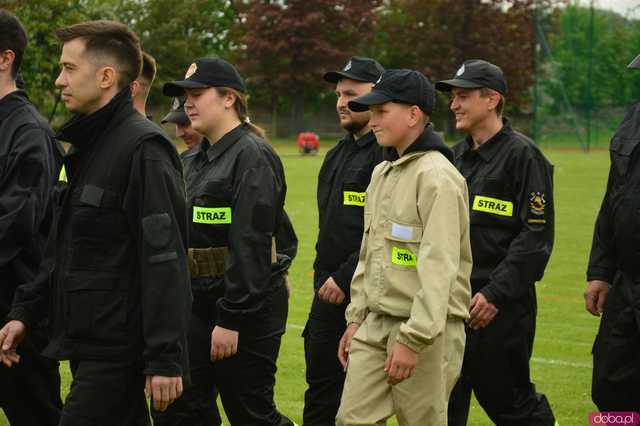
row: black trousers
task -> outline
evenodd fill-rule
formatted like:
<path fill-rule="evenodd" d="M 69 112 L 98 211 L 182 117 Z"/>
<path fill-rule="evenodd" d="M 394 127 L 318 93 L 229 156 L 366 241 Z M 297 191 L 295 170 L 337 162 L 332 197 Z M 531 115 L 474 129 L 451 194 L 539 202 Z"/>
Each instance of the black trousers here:
<path fill-rule="evenodd" d="M 461 377 L 455 386 L 449 400 L 448 414 L 450 426 L 462 426 L 467 424 L 471 394 L 473 390 L 478 401 L 492 421 L 499 426 L 554 426 L 555 419 L 545 395 L 536 392 L 535 386 L 530 380 L 529 363 L 533 347 L 537 309 L 535 288 L 532 284 L 529 293 L 520 300 L 502 308 L 491 323 L 486 328 L 477 330 L 467 329 L 467 337 Z"/>
<path fill-rule="evenodd" d="M 342 305 L 333 305 L 321 301 L 316 293 L 313 300 L 308 320 L 303 332 L 306 367 L 306 379 L 308 387 L 305 393 L 305 401 L 303 417 L 303 425 L 308 426 L 324 426 L 335 425 L 335 418 L 339 407 L 346 375 L 337 357 L 339 342 L 346 328 L 345 311 L 347 304 L 346 300 Z"/>
<path fill-rule="evenodd" d="M 618 273 L 614 279 L 614 283 L 606 299 L 598 333 L 594 342 L 593 356 L 592 399 L 601 411 L 640 411 L 640 283 L 635 282 L 631 277 Z"/>
<path fill-rule="evenodd" d="M 59 424 L 62 402 L 60 396 L 59 362 L 41 356 L 40 353 L 46 342 L 39 332 L 31 332 L 19 346 L 18 352 L 21 357 L 21 362 L 10 368 L 0 364 L 0 406 L 3 410 L 11 426 L 55 426 Z"/>
<path fill-rule="evenodd" d="M 217 387 L 226 415 L 232 426 L 289 426 L 293 424 L 289 419 L 278 412 L 274 402 L 274 393 L 276 366 L 282 336 L 285 330 L 288 311 L 288 295 L 283 279 L 279 278 L 272 293 L 265 299 L 262 309 L 239 330 L 238 352 L 233 356 L 214 363 L 210 361 L 211 333 L 215 325 L 216 313 L 216 303 L 223 293 L 222 285 L 214 285 L 207 288 L 194 283 L 193 290 L 194 298 L 193 311 L 195 327 L 190 328 L 189 352 L 198 351 L 198 354 L 190 354 L 190 359 L 197 359 L 197 364 L 191 367 L 191 379 L 195 385 L 187 391 L 163 413 L 153 413 L 155 425 L 215 425 L 221 423 L 215 410 L 215 388 Z M 193 416 L 193 422 L 185 421 L 189 418 L 191 409 L 200 414 Z"/>
<path fill-rule="evenodd" d="M 182 397 L 177 400 L 164 412 L 151 411 L 155 426 L 221 426 L 221 419 L 216 402 L 218 394 L 215 372 L 210 356 L 211 340 L 210 295 L 206 292 L 194 290 L 194 299 L 188 338 L 189 363 L 191 382 L 184 390 Z"/>
<path fill-rule="evenodd" d="M 59 426 L 150 426 L 150 421 L 144 391 L 145 379 L 142 372 L 142 363 L 138 362 L 133 363 L 111 362 L 87 360 L 71 360 L 70 365 L 73 378 L 70 392 L 66 399 Z"/>

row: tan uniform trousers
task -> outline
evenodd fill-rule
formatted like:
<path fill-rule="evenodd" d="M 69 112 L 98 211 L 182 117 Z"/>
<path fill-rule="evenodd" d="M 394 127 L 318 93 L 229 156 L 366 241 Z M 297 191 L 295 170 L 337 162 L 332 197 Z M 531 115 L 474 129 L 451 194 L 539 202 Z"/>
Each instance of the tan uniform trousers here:
<path fill-rule="evenodd" d="M 395 414 L 400 426 L 446 426 L 448 401 L 450 393 L 460 374 L 464 352 L 465 340 L 464 323 L 462 319 L 454 318 L 447 321 L 444 333 L 419 354 L 417 367 L 413 376 L 392 387 L 387 382 L 387 375 L 384 371 L 384 364 L 388 355 L 392 349 L 401 323 L 400 319 L 376 313 L 369 313 L 354 336 L 351 344 L 345 384 L 340 406 L 336 419 L 337 426 L 346 426 L 385 425 L 387 419 Z"/>

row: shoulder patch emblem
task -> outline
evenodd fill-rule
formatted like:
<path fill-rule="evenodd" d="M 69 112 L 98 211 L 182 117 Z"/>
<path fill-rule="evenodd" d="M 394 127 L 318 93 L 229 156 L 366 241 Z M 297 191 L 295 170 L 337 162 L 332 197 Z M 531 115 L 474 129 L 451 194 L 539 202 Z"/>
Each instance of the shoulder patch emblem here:
<path fill-rule="evenodd" d="M 546 205 L 545 194 L 540 192 L 531 192 L 529 199 L 530 203 L 530 212 L 535 215 L 540 216 L 544 215 Z"/>

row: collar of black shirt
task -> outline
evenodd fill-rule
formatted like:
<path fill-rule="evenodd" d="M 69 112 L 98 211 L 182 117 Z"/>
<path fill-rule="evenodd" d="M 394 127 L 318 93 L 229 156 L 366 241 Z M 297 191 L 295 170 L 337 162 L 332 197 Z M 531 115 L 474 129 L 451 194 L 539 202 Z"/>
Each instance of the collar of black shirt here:
<path fill-rule="evenodd" d="M 509 121 L 506 117 L 503 120 L 503 126 L 500 131 L 484 143 L 475 151 L 482 160 L 488 163 L 493 158 L 503 145 L 503 141 L 507 139 L 512 132 L 512 130 Z M 465 138 L 465 148 L 461 155 L 463 155 L 470 151 L 473 151 L 473 141 L 470 135 Z"/>
<path fill-rule="evenodd" d="M 16 90 L 4 96 L 0 101 L 0 122 L 10 115 L 15 109 L 24 104 L 28 102 L 28 96 L 24 91 L 20 90 Z"/>
<path fill-rule="evenodd" d="M 358 147 L 358 148 L 362 148 L 372 143 L 372 142 L 376 142 L 376 139 L 374 134 L 372 130 L 370 130 L 370 131 L 355 141 L 355 142 Z M 350 133 L 347 137 L 346 139 L 350 142 L 351 142 L 355 139 L 354 135 Z"/>
<path fill-rule="evenodd" d="M 61 127 L 56 137 L 61 140 L 71 143 L 75 148 L 84 149 L 92 145 L 104 132 L 112 122 L 116 123 L 120 121 L 123 111 L 125 114 L 134 112 L 130 87 L 126 86 L 103 107 L 91 114 L 87 115 L 78 114 L 73 117 Z"/>
<path fill-rule="evenodd" d="M 223 153 L 241 137 L 249 131 L 249 127 L 246 123 L 242 123 L 224 135 L 219 141 L 212 145 L 206 138 L 202 140 L 200 152 L 205 153 L 209 161 L 212 161 L 219 157 Z"/>

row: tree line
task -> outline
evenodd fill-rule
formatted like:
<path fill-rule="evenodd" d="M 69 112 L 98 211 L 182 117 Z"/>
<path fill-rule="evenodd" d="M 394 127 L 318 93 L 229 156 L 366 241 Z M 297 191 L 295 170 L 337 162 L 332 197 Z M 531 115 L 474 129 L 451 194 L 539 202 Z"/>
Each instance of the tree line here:
<path fill-rule="evenodd" d="M 351 55 L 372 56 L 388 68 L 412 68 L 420 70 L 433 80 L 450 78 L 465 59 L 482 58 L 498 64 L 506 73 L 509 84 L 507 112 L 518 115 L 533 115 L 534 99 L 540 116 L 555 114 L 570 107 L 580 111 L 589 108 L 627 105 L 640 98 L 640 79 L 624 67 L 640 50 L 640 21 L 597 9 L 593 21 L 587 8 L 570 4 L 565 0 L 263 0 L 184 0 L 178 3 L 172 0 L 0 0 L 0 5 L 15 12 L 27 28 L 31 41 L 22 70 L 32 98 L 45 114 L 55 117 L 63 115 L 53 83 L 59 71 L 59 46 L 53 35 L 54 28 L 90 19 L 113 19 L 126 23 L 140 35 L 143 48 L 158 60 L 158 72 L 150 99 L 152 105 L 166 107 L 168 103 L 161 93 L 162 83 L 181 77 L 194 58 L 214 55 L 228 59 L 237 65 L 247 80 L 252 103 L 270 111 L 274 124 L 281 117 L 292 132 L 302 130 L 315 110 L 331 107 L 335 100 L 322 78 L 324 71 L 342 67 Z M 448 121 L 447 100 L 441 97 L 436 115 Z M 587 69 L 590 54 L 593 59 L 591 73 Z"/>

